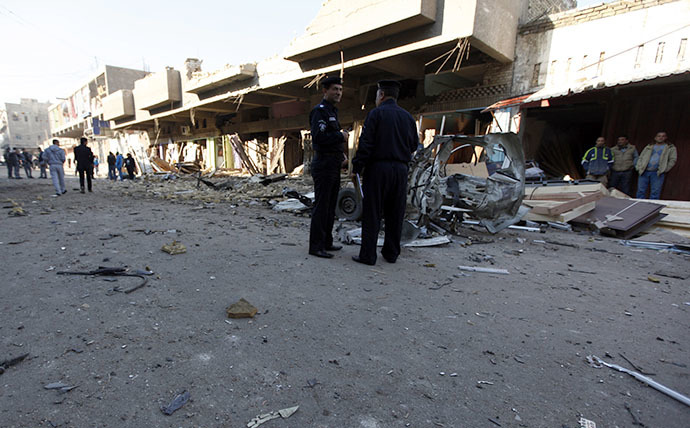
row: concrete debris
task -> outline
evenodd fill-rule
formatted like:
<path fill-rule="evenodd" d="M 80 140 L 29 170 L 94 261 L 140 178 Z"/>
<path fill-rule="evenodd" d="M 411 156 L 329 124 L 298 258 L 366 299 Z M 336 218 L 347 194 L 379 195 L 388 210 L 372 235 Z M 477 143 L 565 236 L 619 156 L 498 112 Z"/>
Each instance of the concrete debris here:
<path fill-rule="evenodd" d="M 74 385 L 69 385 L 62 382 L 53 382 L 55 383 L 51 383 L 44 385 L 44 389 L 53 390 L 57 390 L 60 392 L 68 392 L 78 387 Z"/>
<path fill-rule="evenodd" d="M 443 235 L 441 236 L 431 236 L 433 237 L 415 239 L 410 241 L 400 243 L 404 247 L 426 247 L 442 245 L 452 242 L 447 236 Z M 339 227 L 337 230 L 339 241 L 349 245 L 361 245 L 361 239 L 362 229 L 358 228 L 349 230 Z M 382 247 L 384 242 L 384 238 L 380 236 L 377 242 L 377 247 Z"/>
<path fill-rule="evenodd" d="M 173 240 L 174 241 L 170 244 L 166 244 L 161 247 L 161 250 L 169 254 L 174 255 L 185 253 L 187 251 L 185 246 L 181 243 L 177 241 Z"/>
<path fill-rule="evenodd" d="M 509 271 L 505 269 L 500 269 L 490 268 L 471 266 L 457 266 L 460 270 L 469 272 L 488 273 L 499 274 L 510 275 Z"/>
<path fill-rule="evenodd" d="M 299 408 L 299 406 L 295 406 L 293 407 L 287 408 L 276 411 L 258 415 L 247 423 L 247 428 L 255 428 L 270 420 L 281 418 L 286 419 L 293 415 Z"/>
<path fill-rule="evenodd" d="M 0 362 L 0 375 L 4 373 L 9 367 L 16 365 L 23 361 L 23 360 L 30 354 L 26 353 L 17 357 L 11 358 Z"/>
<path fill-rule="evenodd" d="M 176 410 L 180 409 L 183 405 L 187 403 L 190 397 L 190 393 L 185 390 L 180 394 L 176 395 L 170 403 L 166 406 L 161 406 L 160 409 L 163 414 L 168 415 L 172 415 Z"/>
<path fill-rule="evenodd" d="M 279 202 L 274 205 L 272 209 L 275 211 L 283 211 L 299 213 L 297 212 L 303 212 L 309 209 L 309 207 L 297 199 L 290 198 L 284 201 Z"/>
<path fill-rule="evenodd" d="M 579 422 L 581 428 L 596 428 L 596 423 L 590 420 L 581 417 L 578 422 Z"/>
<path fill-rule="evenodd" d="M 618 365 L 606 362 L 594 355 L 585 357 L 590 365 L 595 368 L 601 368 L 604 366 L 628 374 L 643 383 L 675 399 L 688 406 L 690 406 L 690 398 L 671 389 L 657 382 L 646 376 Z"/>
<path fill-rule="evenodd" d="M 238 302 L 231 304 L 226 310 L 227 316 L 230 318 L 253 318 L 258 311 L 258 309 L 242 297 Z"/>

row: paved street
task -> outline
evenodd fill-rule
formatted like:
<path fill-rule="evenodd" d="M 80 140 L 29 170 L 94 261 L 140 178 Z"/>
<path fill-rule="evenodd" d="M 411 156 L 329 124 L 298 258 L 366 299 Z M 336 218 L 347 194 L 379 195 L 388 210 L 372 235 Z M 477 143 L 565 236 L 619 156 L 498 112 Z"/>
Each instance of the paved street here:
<path fill-rule="evenodd" d="M 68 177 L 68 194 L 56 198 L 50 180 L 7 180 L 3 168 L 0 189 L 3 209 L 0 233 L 2 296 L 0 303 L 0 361 L 28 353 L 27 357 L 0 375 L 0 427 L 244 427 L 256 415 L 300 405 L 291 417 L 265 422 L 265 428 L 331 427 L 578 427 L 580 416 L 597 423 L 596 427 L 632 427 L 636 420 L 648 427 L 687 427 L 690 408 L 620 372 L 590 366 L 585 359 L 590 354 L 631 369 L 633 364 L 657 381 L 686 395 L 690 394 L 689 281 L 660 275 L 658 271 L 689 273 L 688 256 L 628 248 L 609 238 L 549 230 L 544 234 L 506 230 L 494 236 L 473 228 L 444 247 L 405 249 L 397 264 L 358 265 L 350 260 L 359 247 L 346 246 L 330 261 L 307 256 L 308 217 L 272 211 L 263 200 L 202 190 L 207 200 L 185 198 L 195 192 L 175 195 L 169 182 L 110 183 L 99 178 L 92 194 L 79 194 L 77 178 Z M 62 276 L 57 271 L 88 271 L 102 265 L 155 271 L 145 287 L 127 294 L 120 292 L 141 282 L 130 277 Z M 225 309 L 242 297 L 259 309 L 254 319 L 227 319 Z M 191 400 L 169 417 L 160 408 L 186 389 Z M 458 264 L 508 269 L 509 275 L 461 273 Z M 168 255 L 160 247 L 175 240 L 186 246 L 185 254 Z M 11 200 L 21 205 L 27 216 L 10 217 Z M 44 387 L 57 381 L 76 388 L 64 392 Z M 272 184 L 279 192 L 286 182 Z"/>

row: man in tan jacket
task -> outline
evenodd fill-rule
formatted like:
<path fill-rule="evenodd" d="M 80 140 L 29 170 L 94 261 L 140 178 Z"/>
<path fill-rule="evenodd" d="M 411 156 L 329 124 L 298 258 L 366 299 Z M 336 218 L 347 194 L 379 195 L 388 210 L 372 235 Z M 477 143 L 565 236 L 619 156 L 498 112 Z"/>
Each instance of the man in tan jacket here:
<path fill-rule="evenodd" d="M 617 145 L 611 149 L 614 156 L 614 161 L 611 170 L 609 185 L 610 188 L 616 188 L 627 195 L 631 195 L 631 186 L 634 168 L 639 156 L 636 147 L 630 144 L 626 135 L 623 135 L 617 138 Z"/>
<path fill-rule="evenodd" d="M 642 151 L 636 164 L 636 169 L 639 174 L 638 187 L 636 198 L 640 199 L 644 199 L 646 195 L 648 187 L 651 187 L 649 199 L 660 199 L 661 192 L 666 173 L 672 169 L 676 162 L 677 158 L 677 151 L 675 146 L 667 142 L 668 138 L 666 132 L 661 131 L 656 134 L 654 140 L 654 144 L 648 144 Z"/>

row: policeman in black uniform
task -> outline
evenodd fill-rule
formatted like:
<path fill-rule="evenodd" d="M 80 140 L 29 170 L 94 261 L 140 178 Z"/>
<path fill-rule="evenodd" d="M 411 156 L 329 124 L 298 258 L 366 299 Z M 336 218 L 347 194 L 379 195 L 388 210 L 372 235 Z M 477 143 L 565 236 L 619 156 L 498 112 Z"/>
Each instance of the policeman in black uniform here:
<path fill-rule="evenodd" d="M 348 133 L 342 130 L 338 121 L 338 112 L 335 106 L 342 98 L 342 83 L 340 77 L 327 77 L 321 81 L 323 96 L 321 103 L 314 107 L 310 114 L 310 124 L 314 157 L 311 164 L 311 173 L 314 181 L 315 199 L 312 211 L 309 244 L 309 255 L 325 258 L 332 258 L 333 254 L 327 252 L 341 249 L 343 247 L 333 244 L 332 230 L 334 224 L 337 199 L 340 188 L 340 172 L 341 166 L 346 158 L 344 153 L 345 143 L 348 138 Z"/>
<path fill-rule="evenodd" d="M 91 150 L 87 145 L 88 139 L 82 136 L 80 140 L 80 145 L 73 149 L 76 163 L 76 169 L 79 174 L 80 184 L 80 192 L 85 194 L 84 182 L 85 174 L 87 179 L 88 191 L 92 193 L 93 160 L 94 156 Z"/>
<path fill-rule="evenodd" d="M 419 137 L 415 121 L 411 115 L 396 103 L 401 85 L 396 81 L 379 81 L 375 107 L 367 116 L 359 141 L 358 149 L 353 160 L 353 175 L 364 172 L 363 186 L 362 239 L 359 256 L 353 256 L 354 261 L 374 266 L 377 258 L 376 249 L 382 214 L 385 221 L 385 239 L 381 254 L 388 263 L 395 263 L 401 251 L 400 242 L 406 203 L 408 172 L 408 165 L 419 143 Z"/>

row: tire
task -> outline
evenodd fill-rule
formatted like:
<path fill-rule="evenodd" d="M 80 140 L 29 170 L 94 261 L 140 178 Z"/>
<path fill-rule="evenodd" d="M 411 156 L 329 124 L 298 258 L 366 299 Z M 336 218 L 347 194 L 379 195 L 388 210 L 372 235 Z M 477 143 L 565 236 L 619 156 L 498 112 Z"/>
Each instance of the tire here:
<path fill-rule="evenodd" d="M 355 189 L 350 187 L 340 189 L 338 196 L 336 207 L 336 217 L 339 219 L 344 219 L 352 221 L 356 221 L 361 219 L 363 209 L 361 200 L 357 195 Z"/>

